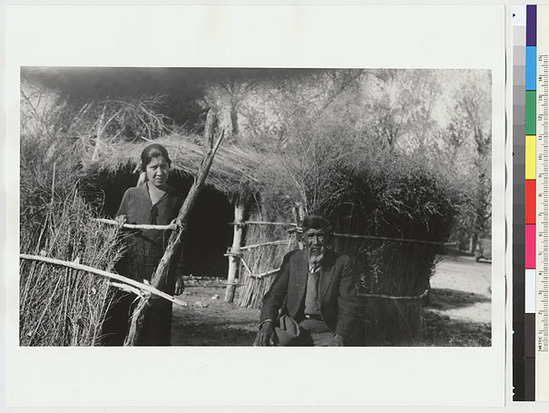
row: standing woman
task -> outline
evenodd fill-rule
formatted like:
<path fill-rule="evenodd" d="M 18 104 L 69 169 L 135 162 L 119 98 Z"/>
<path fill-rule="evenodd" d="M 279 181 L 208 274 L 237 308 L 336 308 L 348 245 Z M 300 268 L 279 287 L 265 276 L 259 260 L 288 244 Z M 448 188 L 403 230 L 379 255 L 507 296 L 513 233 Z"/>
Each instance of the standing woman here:
<path fill-rule="evenodd" d="M 141 171 L 146 177 L 144 182 L 138 182 L 137 186 L 126 190 L 115 219 L 120 223 L 166 225 L 171 223 L 177 216 L 183 202 L 183 196 L 167 184 L 171 163 L 166 147 L 159 144 L 153 144 L 146 147 L 141 154 Z M 170 230 L 130 230 L 125 238 L 126 248 L 124 256 L 116 266 L 119 273 L 140 282 L 150 281 L 162 257 L 170 235 Z M 171 340 L 172 302 L 154 296 L 149 301 L 150 305 L 146 310 L 137 345 L 170 346 Z M 108 313 L 103 330 L 105 345 L 122 345 L 128 331 L 130 310 L 135 295 L 122 293 Z M 188 273 L 188 260 L 182 255 L 179 260 L 172 260 L 167 279 L 157 288 L 171 295 L 180 295 L 184 288 L 183 275 Z M 181 248 L 183 253 L 187 248 Z"/>

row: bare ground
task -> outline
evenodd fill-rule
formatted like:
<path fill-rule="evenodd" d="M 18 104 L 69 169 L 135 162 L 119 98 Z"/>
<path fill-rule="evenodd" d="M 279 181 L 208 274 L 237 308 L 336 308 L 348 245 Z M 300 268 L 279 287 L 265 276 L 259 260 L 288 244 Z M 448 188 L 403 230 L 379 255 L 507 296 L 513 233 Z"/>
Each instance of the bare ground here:
<path fill-rule="evenodd" d="M 218 278 L 190 278 L 186 283 L 186 288 L 181 297 L 188 305 L 187 307 L 174 306 L 174 316 L 172 326 L 172 345 L 181 346 L 247 346 L 252 345 L 255 338 L 259 316 L 259 311 L 241 307 L 224 302 L 225 286 L 225 280 Z"/>
<path fill-rule="evenodd" d="M 490 346 L 491 342 L 491 263 L 483 261 L 476 263 L 473 257 L 455 255 L 453 256 L 445 256 L 437 266 L 435 273 L 431 279 L 431 287 L 430 302 L 423 310 L 424 324 L 424 344 L 439 346 Z"/>
<path fill-rule="evenodd" d="M 489 346 L 491 342 L 491 264 L 486 262 L 475 262 L 473 257 L 448 255 L 443 257 L 431 279 L 432 288 L 428 305 L 424 308 L 423 315 L 424 320 L 423 345 L 430 346 Z M 187 281 L 185 291 L 180 298 L 187 302 L 187 307 L 174 306 L 174 316 L 172 328 L 172 345 L 179 346 L 251 346 L 254 340 L 260 311 L 240 307 L 224 302 L 225 282 L 222 278 L 210 278 L 190 277 Z"/>

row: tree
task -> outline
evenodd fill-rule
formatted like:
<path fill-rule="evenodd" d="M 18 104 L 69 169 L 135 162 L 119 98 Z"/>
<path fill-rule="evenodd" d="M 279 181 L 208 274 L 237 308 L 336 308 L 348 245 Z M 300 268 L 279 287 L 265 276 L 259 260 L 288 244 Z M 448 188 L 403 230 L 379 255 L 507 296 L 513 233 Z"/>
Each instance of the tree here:
<path fill-rule="evenodd" d="M 216 82 L 211 82 L 206 89 L 206 93 L 204 99 L 207 105 L 211 107 L 217 107 L 220 112 L 228 113 L 228 117 L 229 129 L 233 138 L 239 137 L 240 132 L 239 115 L 242 103 L 254 89 L 256 83 L 253 78 L 245 79 L 240 76 L 230 74 Z"/>
<path fill-rule="evenodd" d="M 491 106 L 490 73 L 486 72 L 471 71 L 458 84 L 454 96 L 453 114 L 447 129 L 447 142 L 452 155 L 453 166 L 457 169 L 464 169 L 462 179 L 470 179 L 470 206 L 465 209 L 467 216 L 462 216 L 461 221 L 469 240 L 469 251 L 473 252 L 479 238 L 490 234 L 491 210 Z"/>
<path fill-rule="evenodd" d="M 364 84 L 366 104 L 365 112 L 370 126 L 369 136 L 373 139 L 377 139 L 379 143 L 393 151 L 398 148 L 404 150 L 423 149 L 433 134 L 436 124 L 433 118 L 433 109 L 441 94 L 441 88 L 435 72 L 428 70 L 408 70 L 380 69 L 372 72 L 373 76 L 369 77 Z"/>

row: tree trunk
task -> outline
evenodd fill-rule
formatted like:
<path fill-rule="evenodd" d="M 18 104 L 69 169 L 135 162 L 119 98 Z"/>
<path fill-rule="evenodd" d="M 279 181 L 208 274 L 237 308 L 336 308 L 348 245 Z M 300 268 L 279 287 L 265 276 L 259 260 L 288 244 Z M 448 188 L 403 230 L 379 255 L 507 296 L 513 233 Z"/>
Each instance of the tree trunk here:
<path fill-rule="evenodd" d="M 239 131 L 238 118 L 238 112 L 237 107 L 235 104 L 231 104 L 230 111 L 231 128 L 231 132 L 233 137 L 237 135 L 238 135 Z"/>
<path fill-rule="evenodd" d="M 231 254 L 229 257 L 229 265 L 225 298 L 226 302 L 232 303 L 234 299 L 236 287 L 236 280 L 239 276 L 240 262 L 240 257 L 236 254 L 240 254 L 240 249 L 243 242 L 243 227 L 245 212 L 245 205 L 236 202 L 234 213 L 234 224 L 233 243 L 231 249 Z"/>
<path fill-rule="evenodd" d="M 476 248 L 477 243 L 479 238 L 478 233 L 475 232 L 471 234 L 470 239 L 469 251 L 470 253 L 474 253 Z"/>
<path fill-rule="evenodd" d="M 217 127 L 217 112 L 215 108 L 211 108 L 208 112 L 206 120 L 205 128 L 204 133 L 204 155 L 213 147 L 215 130 Z"/>

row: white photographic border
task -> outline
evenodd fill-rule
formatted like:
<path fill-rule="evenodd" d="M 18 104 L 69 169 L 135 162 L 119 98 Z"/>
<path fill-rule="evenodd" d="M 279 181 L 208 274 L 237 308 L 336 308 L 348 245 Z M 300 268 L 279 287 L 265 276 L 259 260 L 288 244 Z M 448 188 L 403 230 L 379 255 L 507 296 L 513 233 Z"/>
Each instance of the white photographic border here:
<path fill-rule="evenodd" d="M 6 400 L 11 407 L 194 406 L 503 406 L 505 383 L 505 21 L 504 6 L 413 5 L 383 6 L 286 5 L 90 6 L 11 6 L 7 9 L 6 76 L 7 141 L 4 150 L 4 182 L 6 186 L 7 242 L 4 248 L 7 307 L 6 346 L 7 377 Z M 360 68 L 479 68 L 492 70 L 493 201 L 492 326 L 492 346 L 483 348 L 352 348 L 339 349 L 192 347 L 154 348 L 19 348 L 18 328 L 19 180 L 19 75 L 21 66 L 215 67 Z"/>

